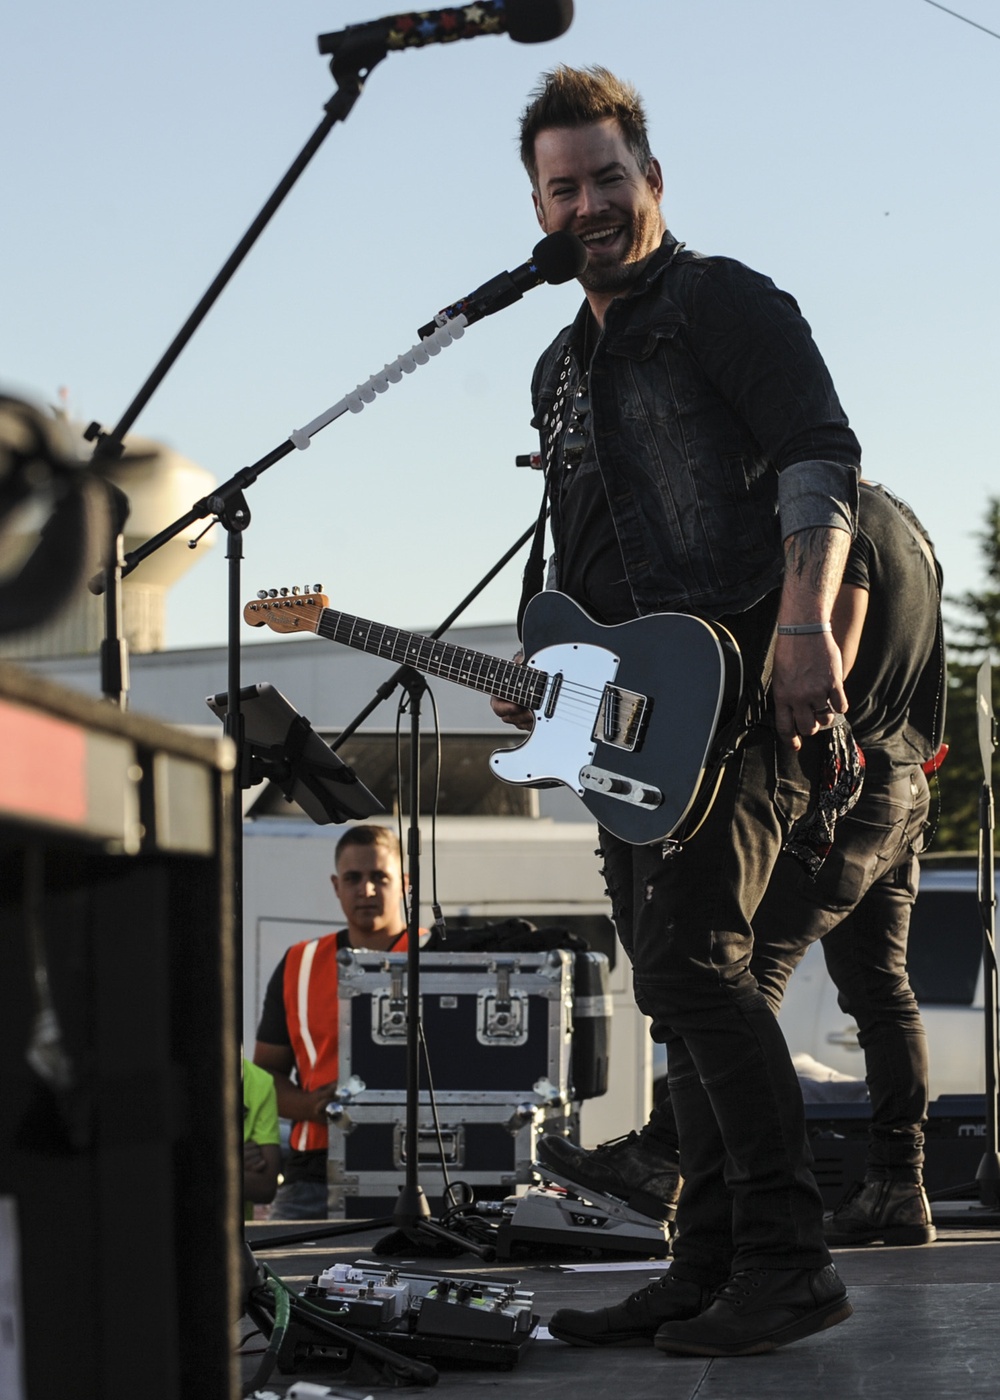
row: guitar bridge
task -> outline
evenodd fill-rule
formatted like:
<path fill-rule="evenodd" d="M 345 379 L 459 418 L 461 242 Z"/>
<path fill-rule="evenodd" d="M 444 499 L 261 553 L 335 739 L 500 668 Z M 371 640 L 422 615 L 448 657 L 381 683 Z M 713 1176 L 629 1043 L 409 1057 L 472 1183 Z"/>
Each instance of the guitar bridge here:
<path fill-rule="evenodd" d="M 663 793 L 657 788 L 634 780 L 624 775 L 591 765 L 586 765 L 580 770 L 579 781 L 582 789 L 597 792 L 614 799 L 635 805 L 653 808 L 661 805 L 663 801 Z"/>
<path fill-rule="evenodd" d="M 608 683 L 604 688 L 592 736 L 593 740 L 631 751 L 639 746 L 647 724 L 651 703 L 649 697 Z"/>

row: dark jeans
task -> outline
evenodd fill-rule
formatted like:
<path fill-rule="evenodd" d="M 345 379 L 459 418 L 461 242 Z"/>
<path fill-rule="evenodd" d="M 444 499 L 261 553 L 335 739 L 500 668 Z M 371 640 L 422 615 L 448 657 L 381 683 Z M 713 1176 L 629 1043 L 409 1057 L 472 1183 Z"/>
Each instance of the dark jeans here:
<path fill-rule="evenodd" d="M 902 771 L 869 771 L 860 800 L 850 814 L 838 824 L 834 846 L 814 881 L 792 857 L 782 856 L 754 921 L 756 940 L 751 967 L 763 993 L 777 1013 L 789 978 L 810 944 L 822 938 L 827 967 L 839 993 L 839 1006 L 857 1021 L 872 1104 L 868 1173 L 871 1177 L 921 1181 L 923 1158 L 923 1127 L 928 1107 L 928 1072 L 926 1038 L 906 969 L 909 922 L 918 882 L 917 853 L 922 849 L 929 808 L 928 783 L 919 767 Z"/>
<path fill-rule="evenodd" d="M 807 741 L 800 756 L 782 746 L 767 723 L 753 728 L 726 769 L 718 795 L 702 828 L 666 859 L 657 848 L 631 847 L 602 831 L 601 846 L 619 934 L 631 960 L 637 1004 L 652 1020 L 652 1038 L 667 1044 L 670 1092 L 680 1138 L 680 1166 L 685 1181 L 678 1206 L 673 1273 L 711 1285 L 725 1279 L 734 1267 L 820 1268 L 830 1261 L 822 1232 L 822 1203 L 812 1175 L 800 1087 L 778 1024 L 750 969 L 753 940 L 751 921 L 790 828 L 807 811 L 821 754 L 818 741 Z"/>

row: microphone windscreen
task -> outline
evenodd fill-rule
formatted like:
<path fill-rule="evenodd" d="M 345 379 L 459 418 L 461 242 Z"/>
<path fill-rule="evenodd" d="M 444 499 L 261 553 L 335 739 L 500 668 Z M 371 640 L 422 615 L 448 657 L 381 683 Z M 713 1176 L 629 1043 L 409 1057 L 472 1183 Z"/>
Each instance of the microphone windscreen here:
<path fill-rule="evenodd" d="M 569 28 L 573 18 L 573 0 L 505 0 L 504 8 L 507 32 L 514 41 L 527 43 L 542 42 L 559 37 Z"/>
<path fill-rule="evenodd" d="M 581 275 L 588 263 L 588 254 L 585 245 L 576 235 L 564 230 L 559 230 L 543 238 L 533 249 L 532 258 L 538 273 L 546 283 L 556 285 L 567 282 Z"/>

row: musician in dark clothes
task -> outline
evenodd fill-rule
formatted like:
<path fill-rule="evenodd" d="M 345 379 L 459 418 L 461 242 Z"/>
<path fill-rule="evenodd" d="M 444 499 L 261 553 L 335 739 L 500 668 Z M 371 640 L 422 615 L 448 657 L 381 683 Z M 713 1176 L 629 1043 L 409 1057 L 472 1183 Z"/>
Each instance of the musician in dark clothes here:
<path fill-rule="evenodd" d="M 776 1013 L 788 980 L 810 944 L 819 938 L 844 1011 L 857 1020 L 873 1106 L 866 1176 L 824 1221 L 828 1244 L 925 1244 L 936 1236 L 922 1182 L 924 1127 L 928 1105 L 927 1040 L 906 970 L 908 934 L 928 816 L 930 794 L 923 769 L 938 753 L 944 724 L 945 670 L 940 601 L 940 572 L 925 531 L 908 507 L 879 486 L 861 483 L 858 529 L 834 612 L 834 627 L 843 649 L 852 728 L 866 759 L 864 787 L 857 805 L 839 821 L 828 853 L 797 831 L 777 863 L 767 891 L 754 916 L 755 943 L 750 969 Z M 537 1157 L 563 1181 L 621 1198 L 655 1218 L 668 1216 L 677 1197 L 681 1148 L 668 1096 L 663 1096 L 642 1130 L 588 1151 L 555 1136 L 541 1138 Z M 634 897 L 617 870 L 608 868 L 623 944 L 630 946 Z M 631 860 L 623 873 L 631 881 L 641 861 Z M 658 855 L 648 847 L 643 856 L 653 869 Z M 590 1316 L 586 1328 L 591 1339 L 600 1325 Z"/>
<path fill-rule="evenodd" d="M 737 261 L 691 253 L 667 231 L 661 214 L 662 174 L 649 148 L 640 98 L 605 70 L 558 69 L 545 77 L 522 118 L 521 147 L 539 223 L 546 234 L 562 228 L 581 236 L 589 252 L 580 314 L 544 353 L 533 378 L 533 398 L 552 512 L 556 584 L 604 624 L 667 609 L 722 621 L 739 643 L 748 680 L 738 746 L 725 767 L 715 802 L 699 831 L 665 853 L 645 884 L 632 947 L 635 998 L 668 1050 L 671 1093 L 687 1155 L 673 1265 L 665 1281 L 611 1310 L 625 1320 L 642 1313 L 646 1335 L 666 1350 L 725 1356 L 767 1350 L 841 1322 L 852 1310 L 823 1238 L 821 1200 L 810 1170 L 801 1094 L 782 1034 L 749 969 L 753 943 L 751 919 L 786 838 L 811 805 L 831 726 L 847 704 L 831 618 L 856 520 L 860 451 L 809 329 L 792 298 Z M 605 861 L 630 861 L 634 850 L 601 831 Z M 524 712 L 497 700 L 500 717 L 524 724 Z M 725 1164 L 715 1149 L 720 1134 L 727 1147 Z M 729 1231 L 725 1264 L 718 1240 Z"/>

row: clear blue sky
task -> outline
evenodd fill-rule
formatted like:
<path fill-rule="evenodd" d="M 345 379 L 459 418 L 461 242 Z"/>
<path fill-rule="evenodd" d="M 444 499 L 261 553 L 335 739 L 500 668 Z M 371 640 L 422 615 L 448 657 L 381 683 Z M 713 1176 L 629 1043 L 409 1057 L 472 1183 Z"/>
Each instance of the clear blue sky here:
<path fill-rule="evenodd" d="M 257 459 L 412 344 L 418 324 L 495 273 L 524 261 L 539 236 L 515 145 L 517 115 L 539 72 L 557 62 L 602 63 L 634 81 L 647 99 L 653 147 L 665 170 L 667 223 L 689 246 L 739 257 L 795 293 L 814 331 L 863 446 L 865 471 L 909 499 L 936 538 L 951 592 L 980 583 L 975 540 L 986 494 L 997 489 L 1000 41 L 919 0 L 577 0 L 574 24 L 560 40 L 529 47 L 501 37 L 391 55 L 374 71 L 350 119 L 335 129 L 137 425 L 222 477 Z M 314 36 L 386 13 L 377 1 L 178 0 L 156 8 L 119 0 L 34 0 L 5 14 L 5 76 L 0 95 L 5 200 L 0 268 L 0 375 L 6 387 L 50 402 L 65 384 L 74 413 L 112 426 L 313 128 L 334 86 Z M 247 588 L 322 581 L 336 607 L 407 627 L 432 627 L 536 516 L 540 479 L 512 462 L 532 446 L 527 387 L 536 354 L 572 315 L 580 297 L 575 286 L 536 289 L 523 302 L 470 329 L 460 343 L 269 471 L 250 493 L 254 522 L 245 540 Z M 170 645 L 215 643 L 225 636 L 225 566 L 220 546 L 175 589 L 167 618 Z M 509 620 L 517 600 L 519 568 L 509 568 L 467 615 L 470 621 Z M 953 9 L 1000 33 L 1000 0 L 954 0 Z"/>

